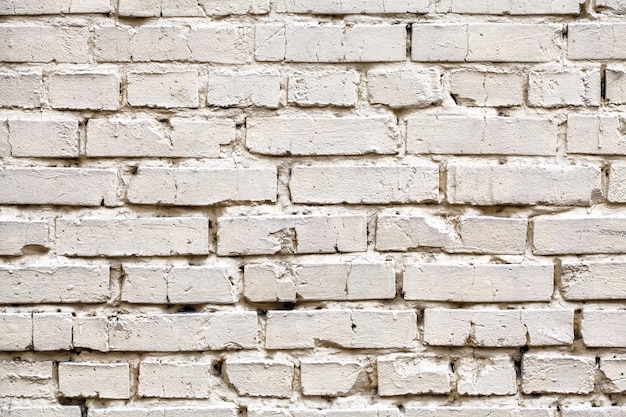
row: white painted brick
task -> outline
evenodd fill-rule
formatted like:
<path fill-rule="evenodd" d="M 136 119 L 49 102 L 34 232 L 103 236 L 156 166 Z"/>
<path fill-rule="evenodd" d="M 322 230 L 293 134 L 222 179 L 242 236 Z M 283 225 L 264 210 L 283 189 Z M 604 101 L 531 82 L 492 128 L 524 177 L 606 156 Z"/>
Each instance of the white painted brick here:
<path fill-rule="evenodd" d="M 358 86 L 360 81 L 360 77 L 358 72 L 351 70 L 344 71 L 317 71 L 295 72 L 290 74 L 288 78 L 288 85 L 287 94 L 288 102 L 301 106 L 325 106 L 330 105 L 346 107 L 356 106 L 358 98 Z"/>
<path fill-rule="evenodd" d="M 618 14 L 622 14 L 626 12 L 626 4 L 621 0 L 596 0 L 595 5 L 596 11 L 605 13 L 608 11 Z"/>
<path fill-rule="evenodd" d="M 253 41 L 252 36 L 253 28 L 245 26 L 236 26 L 228 24 L 212 24 L 194 26 L 188 36 L 188 47 L 190 51 L 190 57 L 192 61 L 221 63 L 230 64 L 242 64 L 248 62 L 253 55 Z M 207 0 L 202 1 L 207 7 L 216 6 L 221 3 L 228 7 L 228 2 L 218 2 Z M 236 1 L 229 4 L 236 7 Z M 254 0 L 252 1 L 259 2 L 264 0 Z"/>
<path fill-rule="evenodd" d="M 427 214 L 421 214 L 412 210 L 395 210 L 393 211 L 383 211 L 378 214 L 376 232 L 376 249 L 380 251 L 402 251 L 432 248 L 441 248 L 444 252 L 455 253 L 489 253 L 520 254 L 524 252 L 527 229 L 527 220 L 522 218 L 462 216 L 454 223 L 441 217 Z"/>
<path fill-rule="evenodd" d="M 343 396 L 351 394 L 360 390 L 367 379 L 363 365 L 355 360 L 324 360 L 306 359 L 300 361 L 302 394 L 306 396 Z"/>
<path fill-rule="evenodd" d="M 75 317 L 73 320 L 72 339 L 74 348 L 85 348 L 93 350 L 105 352 L 108 351 L 108 329 L 109 323 L 106 317 Z"/>
<path fill-rule="evenodd" d="M 225 371 L 229 382 L 235 389 L 239 395 L 245 396 L 278 397 L 287 398 L 291 396 L 293 388 L 294 366 L 292 363 L 283 361 L 259 360 L 234 360 L 228 359 L 225 364 Z"/>
<path fill-rule="evenodd" d="M 577 407 L 571 408 L 567 407 L 562 409 L 561 414 L 564 417 L 622 417 L 626 416 L 625 411 L 622 407 L 616 406 L 609 407 Z"/>
<path fill-rule="evenodd" d="M 312 310 L 308 311 L 270 311 L 267 316 L 266 339 L 266 349 L 299 349 L 312 348 L 326 343 L 347 348 L 406 348 L 414 345 L 417 335 L 417 317 L 414 311 L 408 310 Z"/>
<path fill-rule="evenodd" d="M 590 393 L 594 388 L 595 370 L 595 360 L 592 358 L 568 355 L 557 353 L 543 353 L 531 354 L 525 353 L 522 360 L 522 390 L 523 394 L 540 393 L 568 393 L 583 394 Z"/>
<path fill-rule="evenodd" d="M 376 25 L 356 24 L 352 26 L 336 25 L 314 25 L 306 23 L 292 23 L 288 25 L 272 24 L 257 24 L 255 30 L 255 58 L 260 61 L 315 62 L 325 63 L 342 62 L 381 62 L 404 61 L 406 57 L 406 30 L 404 25 Z"/>
<path fill-rule="evenodd" d="M 211 365 L 198 363 L 170 363 L 158 361 L 142 361 L 140 365 L 138 393 L 140 397 L 181 398 L 208 398 L 211 388 Z"/>
<path fill-rule="evenodd" d="M 164 352 L 207 350 L 242 349 L 255 348 L 257 343 L 257 313 L 252 311 L 239 312 L 220 312 L 204 314 L 192 314 L 134 315 L 119 315 L 109 330 L 109 345 L 111 351 L 141 351 Z"/>
<path fill-rule="evenodd" d="M 520 73 L 501 73 L 466 70 L 455 70 L 450 73 L 450 93 L 458 104 L 466 106 L 518 106 L 523 104 L 524 98 L 524 90 L 526 82 L 526 76 Z"/>
<path fill-rule="evenodd" d="M 584 309 L 581 328 L 584 344 L 589 347 L 622 347 L 626 346 L 626 311 L 618 310 L 590 310 Z"/>
<path fill-rule="evenodd" d="M 468 264 L 452 263 L 448 264 L 428 263 L 407 265 L 404 272 L 402 285 L 404 298 L 408 300 L 460 302 L 501 302 L 550 301 L 553 293 L 554 269 L 552 265 L 514 264 Z"/>
<path fill-rule="evenodd" d="M 556 417 L 554 410 L 548 408 L 514 407 L 515 408 L 507 407 L 492 406 L 483 408 L 473 406 L 459 407 L 449 407 L 445 406 L 441 407 L 433 406 L 406 406 L 404 415 L 407 417 L 447 417 L 451 416 L 458 417 L 474 417 L 478 416 L 501 417 Z"/>
<path fill-rule="evenodd" d="M 508 117 L 444 116 L 426 117 L 422 116 L 408 118 L 407 135 L 407 152 L 421 154 L 432 153 L 436 154 L 485 155 L 495 154 L 512 155 L 555 155 L 557 144 L 557 123 L 548 119 L 529 117 Z"/>
<path fill-rule="evenodd" d="M 545 204 L 552 205 L 574 205 L 589 206 L 597 199 L 602 196 L 601 183 L 601 171 L 598 167 L 586 166 L 572 166 L 516 164 L 474 164 L 449 164 L 447 168 L 447 200 L 453 204 L 496 205 L 510 204 L 523 205 Z"/>
<path fill-rule="evenodd" d="M 0 28 L 0 61 L 7 62 L 42 62 L 85 63 L 89 61 L 90 54 L 89 49 L 89 28 L 76 26 L 47 26 L 3 24 Z"/>
<path fill-rule="evenodd" d="M 77 406 L 44 406 L 42 407 L 18 407 L 0 408 L 0 417 L 81 417 L 81 409 Z"/>
<path fill-rule="evenodd" d="M 605 92 L 606 98 L 610 103 L 619 104 L 626 104 L 626 71 L 621 67 L 617 68 L 607 68 L 605 71 Z"/>
<path fill-rule="evenodd" d="M 441 89 L 441 76 L 438 70 L 430 69 L 426 70 L 407 68 L 406 69 L 390 70 L 371 70 L 367 72 L 367 83 L 370 104 L 385 104 L 392 108 L 415 107 L 420 108 L 438 104 L 442 101 L 443 97 Z"/>
<path fill-rule="evenodd" d="M 604 393 L 618 393 L 626 391 L 626 378 L 624 378 L 626 371 L 626 357 L 619 355 L 603 355 L 600 359 L 600 370 L 604 377 L 603 381 L 601 383 L 601 388 Z"/>
<path fill-rule="evenodd" d="M 49 361 L 30 362 L 16 360 L 12 361 L 4 361 L 0 362 L 0 397 L 6 397 L 51 398 L 56 397 L 56 390 L 53 379 L 53 363 Z"/>
<path fill-rule="evenodd" d="M 379 357 L 377 362 L 378 382 L 378 391 L 380 396 L 386 396 L 420 394 L 450 394 L 452 377 L 449 362 L 442 359 L 417 357 L 411 356 L 398 356 L 396 357 Z"/>
<path fill-rule="evenodd" d="M 533 72 L 529 74 L 528 99 L 530 106 L 545 107 L 586 106 L 589 107 L 599 106 L 601 101 L 600 70 L 585 71 L 571 70 L 566 72 L 552 73 L 537 73 Z"/>
<path fill-rule="evenodd" d="M 365 215 L 294 215 L 287 216 L 219 217 L 218 222 L 218 244 L 217 251 L 218 255 L 250 255 L 284 253 L 328 253 L 365 251 L 367 244 L 367 227 Z"/>
<path fill-rule="evenodd" d="M 529 346 L 567 345 L 573 343 L 573 311 L 569 310 L 528 309 L 522 310 L 498 310 L 426 309 L 424 315 L 424 343 L 429 345 L 456 346 L 489 346 L 498 347 L 531 345 Z M 549 334 L 554 328 L 559 329 L 557 334 Z M 563 327 L 565 322 L 570 327 Z"/>
<path fill-rule="evenodd" d="M 559 0 L 543 3 L 537 3 L 531 0 L 504 1 L 494 0 L 474 0 L 470 2 L 462 0 L 441 0 L 437 6 L 437 11 L 441 13 L 451 12 L 465 14 L 524 15 L 543 14 L 548 15 L 579 14 L 581 5 L 585 0 Z"/>
<path fill-rule="evenodd" d="M 374 0 L 320 0 L 279 0 L 274 5 L 277 12 L 282 13 L 317 14 L 365 14 L 404 13 L 427 13 L 429 4 L 427 0 L 419 0 L 415 1 L 401 0 L 390 3 L 381 2 Z"/>
<path fill-rule="evenodd" d="M 111 6 L 110 0 L 3 0 L 0 4 L 0 15 L 29 15 L 52 14 L 98 13 L 109 13 Z"/>
<path fill-rule="evenodd" d="M 478 396 L 499 395 L 514 395 L 517 391 L 516 373 L 513 361 L 510 357 L 496 355 L 485 358 L 460 358 L 456 363 L 457 391 L 460 395 Z"/>
<path fill-rule="evenodd" d="M 626 180 L 626 165 L 618 163 L 615 163 L 610 165 L 609 175 L 608 200 L 611 202 L 616 202 L 618 203 L 626 201 L 626 187 L 621 183 Z"/>
<path fill-rule="evenodd" d="M 237 408 L 229 404 L 226 405 L 219 405 L 204 407 L 197 407 L 193 406 L 187 407 L 153 407 L 149 408 L 131 407 L 116 407 L 98 408 L 90 407 L 89 412 L 90 416 L 97 417 L 237 417 Z"/>
<path fill-rule="evenodd" d="M 98 266 L 88 266 L 68 265 L 51 267 L 44 265 L 31 264 L 25 267 L 17 267 L 5 266 L 0 268 L 0 303 L 13 304 L 48 303 L 98 303 L 106 301 L 109 296 L 109 268 Z"/>
<path fill-rule="evenodd" d="M 600 299 L 613 300 L 622 299 L 626 298 L 626 278 L 624 274 L 626 266 L 623 262 L 603 262 L 589 261 L 571 262 L 563 262 L 561 267 L 560 288 L 564 298 L 568 300 L 585 300 Z"/>
<path fill-rule="evenodd" d="M 113 170 L 70 168 L 8 168 L 0 170 L 0 204 L 42 204 L 96 206 L 103 205 L 115 205 L 117 198 L 117 187 L 118 179 L 117 172 Z"/>
<path fill-rule="evenodd" d="M 292 202 L 297 203 L 328 204 L 376 204 L 430 202 L 437 200 L 439 188 L 439 167 L 435 164 L 405 166 L 353 166 L 329 165 L 295 166 L 291 171 L 291 179 L 289 184 Z"/>
<path fill-rule="evenodd" d="M 72 349 L 72 317 L 71 313 L 34 313 L 32 330 L 33 334 L 33 349 L 37 351 L 44 351 L 67 350 Z"/>
<path fill-rule="evenodd" d="M 130 398 L 130 369 L 128 363 L 107 363 L 85 362 L 76 363 L 70 362 L 61 362 L 58 367 L 59 379 L 59 388 L 60 394 L 66 397 L 90 397 L 112 399 L 126 399 Z"/>
<path fill-rule="evenodd" d="M 73 158 L 78 157 L 78 143 L 79 137 L 78 124 L 78 120 L 73 118 L 59 117 L 42 117 L 36 118 L 12 118 L 8 120 L 9 133 L 8 138 L 11 150 L 11 155 L 17 157 L 69 157 Z"/>
<path fill-rule="evenodd" d="M 34 220 L 20 220 L 0 219 L 0 236 L 3 236 L 0 240 L 0 255 L 20 255 L 29 250 L 29 246 L 35 246 L 39 249 L 44 248 L 49 248 L 48 235 L 48 227 L 47 222 Z"/>
<path fill-rule="evenodd" d="M 397 153 L 399 137 L 395 121 L 387 117 L 376 116 L 360 117 L 349 116 L 343 117 L 337 117 L 309 115 L 304 115 L 297 117 L 252 117 L 247 120 L 247 132 L 246 145 L 250 152 L 273 155 L 345 155 L 382 154 L 393 154 Z M 345 140 L 353 137 L 355 132 L 359 132 L 359 140 Z"/>
<path fill-rule="evenodd" d="M 516 24 L 494 23 L 446 23 L 428 24 L 413 24 L 412 33 L 412 46 L 411 57 L 412 61 L 437 62 L 544 62 L 561 60 L 561 25 L 551 24 Z"/>
<path fill-rule="evenodd" d="M 112 119 L 90 119 L 87 126 L 86 155 L 94 157 L 194 157 L 218 158 L 220 153 L 220 146 L 230 143 L 235 139 L 235 123 L 230 120 L 213 118 L 209 119 L 193 119 L 171 118 L 166 125 L 153 119 L 137 119 L 116 118 Z"/>
<path fill-rule="evenodd" d="M 128 103 L 132 106 L 142 106 L 162 108 L 171 108 L 182 107 L 197 108 L 199 105 L 198 87 L 199 89 L 198 73 L 195 69 L 185 71 L 153 72 L 154 73 L 132 71 L 128 73 Z"/>
<path fill-rule="evenodd" d="M 136 174 L 131 177 L 127 197 L 128 201 L 135 204 L 147 204 L 200 206 L 231 202 L 266 201 L 276 202 L 277 186 L 277 173 L 275 168 L 217 168 L 213 169 L 191 168 L 153 168 L 143 167 L 138 170 Z"/>
<path fill-rule="evenodd" d="M 117 72 L 92 72 L 88 73 L 53 73 L 49 75 L 47 80 L 49 105 L 56 109 L 80 109 L 103 110 L 117 110 L 120 106 L 120 78 Z"/>
<path fill-rule="evenodd" d="M 235 302 L 233 293 L 234 289 L 224 268 L 220 267 L 203 267 L 197 266 L 168 268 L 124 265 L 125 278 L 122 290 L 122 300 L 134 303 L 159 303 L 192 304 L 210 303 L 225 304 L 231 304 Z"/>
<path fill-rule="evenodd" d="M 567 58 L 575 60 L 602 59 L 622 59 L 626 58 L 626 51 L 623 47 L 624 42 L 626 42 L 626 23 L 620 22 L 596 22 L 594 23 L 572 23 L 568 24 L 568 39 Z"/>
<path fill-rule="evenodd" d="M 118 13 L 122 16 L 144 17 L 197 16 L 224 16 L 234 14 L 262 14 L 269 12 L 269 0 L 221 0 L 217 1 L 213 0 L 187 0 L 174 2 L 159 0 L 120 0 Z"/>
<path fill-rule="evenodd" d="M 622 155 L 626 154 L 626 131 L 623 116 L 616 114 L 603 114 L 591 115 L 569 114 L 567 125 L 567 152 L 577 154 L 611 154 Z"/>
<path fill-rule="evenodd" d="M 26 108 L 37 108 L 41 106 L 42 86 L 42 73 L 33 71 L 7 71 L 0 72 L 0 90 L 4 93 L 0 95 L 0 106 L 5 107 L 16 106 Z"/>
<path fill-rule="evenodd" d="M 309 300 L 349 300 L 372 299 L 390 299 L 395 297 L 395 274 L 393 266 L 387 263 L 366 263 L 362 262 L 330 263 L 299 263 L 286 265 L 270 263 L 246 265 L 244 275 L 244 294 L 249 301 L 258 302 Z"/>
<path fill-rule="evenodd" d="M 32 349 L 33 340 L 32 335 L 33 322 L 31 313 L 0 313 L 0 334 L 4 336 L 0 340 L 0 351 L 23 351 Z"/>
<path fill-rule="evenodd" d="M 216 70 L 209 73 L 209 77 L 207 99 L 207 104 L 220 107 L 248 107 L 252 106 L 257 107 L 277 108 L 280 103 L 280 89 L 281 77 L 279 73 L 275 71 L 238 71 Z"/>
<path fill-rule="evenodd" d="M 601 217 L 597 214 L 589 215 L 572 215 L 567 216 L 562 215 L 544 216 L 539 216 L 534 219 L 533 245 L 535 254 L 544 255 L 567 254 L 622 253 L 626 249 L 626 218 L 616 216 L 608 214 Z"/>
<path fill-rule="evenodd" d="M 56 249 L 58 253 L 73 256 L 170 256 L 176 254 L 182 254 L 199 255 L 208 253 L 208 222 L 206 218 L 194 217 L 113 219 L 91 218 L 76 219 L 58 218 L 56 222 Z"/>

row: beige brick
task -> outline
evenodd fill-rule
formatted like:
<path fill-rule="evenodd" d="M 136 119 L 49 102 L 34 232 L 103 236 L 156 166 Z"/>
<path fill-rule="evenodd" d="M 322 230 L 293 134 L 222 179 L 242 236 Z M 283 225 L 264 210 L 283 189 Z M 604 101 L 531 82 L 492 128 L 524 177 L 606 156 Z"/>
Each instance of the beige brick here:
<path fill-rule="evenodd" d="M 176 71 L 156 73 L 130 71 L 128 75 L 128 101 L 129 105 L 137 107 L 141 106 L 163 108 L 175 108 L 180 107 L 197 108 L 199 105 L 199 99 L 198 90 L 199 86 L 198 73 L 196 70 Z"/>
<path fill-rule="evenodd" d="M 378 382 L 378 391 L 381 396 L 410 395 L 413 394 L 447 394 L 451 392 L 451 386 L 452 378 L 449 362 L 439 359 L 425 357 L 403 356 L 394 356 L 390 357 L 379 357 L 377 362 Z"/>
<path fill-rule="evenodd" d="M 589 393 L 594 389 L 595 367 L 595 362 L 593 358 L 574 356 L 556 353 L 544 353 L 530 354 L 523 355 L 522 364 L 522 392 L 526 394 L 537 393 L 563 393 L 584 394 Z"/>
<path fill-rule="evenodd" d="M 32 249 L 40 251 L 47 250 L 50 246 L 48 239 L 48 225 L 46 221 L 32 220 L 22 220 L 0 219 L 0 236 L 3 236 L 0 240 L 0 255 L 21 255 L 28 252 Z"/>
<path fill-rule="evenodd" d="M 8 119 L 9 132 L 8 139 L 11 149 L 12 156 L 19 157 L 50 157 L 73 158 L 78 157 L 79 128 L 77 119 L 62 117 L 41 117 L 36 118 L 26 117 Z"/>
<path fill-rule="evenodd" d="M 5 70 L 0 73 L 0 89 L 3 93 L 0 96 L 0 106 L 5 107 L 10 107 L 15 106 L 25 108 L 37 108 L 41 106 L 42 86 L 42 73 L 33 71 L 7 71 Z"/>
<path fill-rule="evenodd" d="M 181 398 L 208 398 L 211 390 L 211 365 L 198 363 L 180 363 L 156 361 L 142 361 L 140 365 L 139 374 L 139 384 L 138 393 L 140 397 Z"/>
<path fill-rule="evenodd" d="M 360 79 L 359 73 L 351 70 L 347 71 L 306 71 L 296 72 L 289 74 L 288 81 L 287 98 L 289 103 L 295 104 L 299 106 L 325 106 L 329 105 L 347 107 L 355 106 L 358 99 L 358 87 Z"/>
<path fill-rule="evenodd" d="M 443 98 L 441 87 L 441 76 L 438 70 L 431 69 L 427 70 L 415 69 L 407 68 L 409 69 L 389 70 L 371 70 L 367 72 L 367 83 L 370 104 L 385 104 L 392 108 L 415 107 L 426 107 L 440 103 Z"/>
<path fill-rule="evenodd" d="M 524 90 L 526 82 L 526 75 L 519 73 L 504 73 L 486 72 L 462 69 L 453 71 L 449 75 L 450 83 L 450 92 L 457 104 L 467 106 L 518 106 L 523 104 L 524 98 Z"/>
<path fill-rule="evenodd" d="M 15 360 L 13 361 L 4 361 L 0 362 L 0 397 L 19 398 L 19 397 L 36 398 L 47 398 L 51 399 L 56 397 L 56 389 L 54 385 L 53 374 L 53 363 L 49 361 L 29 362 L 25 361 Z"/>
<path fill-rule="evenodd" d="M 110 399 L 126 399 L 130 398 L 130 369 L 128 363 L 67 362 L 63 362 L 59 364 L 59 390 L 61 394 L 66 397 L 90 397 Z"/>
<path fill-rule="evenodd" d="M 120 106 L 120 76 L 115 72 L 104 72 L 82 73 L 53 73 L 49 75 L 47 80 L 48 90 L 48 97 L 51 107 L 58 109 L 79 109 L 102 110 L 117 110 Z"/>
<path fill-rule="evenodd" d="M 293 388 L 294 366 L 291 362 L 263 360 L 229 360 L 226 361 L 225 368 L 226 375 L 230 384 L 234 387 L 238 394 L 243 396 L 266 397 L 278 397 L 287 398 L 291 396 Z"/>

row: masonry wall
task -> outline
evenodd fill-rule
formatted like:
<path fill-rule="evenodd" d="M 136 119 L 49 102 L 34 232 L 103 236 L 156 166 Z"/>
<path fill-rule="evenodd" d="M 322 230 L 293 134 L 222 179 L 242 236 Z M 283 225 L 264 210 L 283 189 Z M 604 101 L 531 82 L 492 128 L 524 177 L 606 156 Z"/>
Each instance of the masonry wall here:
<path fill-rule="evenodd" d="M 446 416 L 539 417 L 626 416 L 626 119 L 626 2 L 619 0 L 271 0 L 89 0 L 0 0 L 0 417 L 442 417 Z"/>

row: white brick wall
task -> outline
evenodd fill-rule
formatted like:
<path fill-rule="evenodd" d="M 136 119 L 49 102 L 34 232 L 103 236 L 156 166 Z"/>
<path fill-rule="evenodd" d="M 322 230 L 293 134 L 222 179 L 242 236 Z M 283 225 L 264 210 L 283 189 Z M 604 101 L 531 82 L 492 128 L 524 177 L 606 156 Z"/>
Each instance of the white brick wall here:
<path fill-rule="evenodd" d="M 625 416 L 626 328 L 626 48 L 625 0 L 0 0 L 0 413 L 0 417 L 536 417 Z"/>

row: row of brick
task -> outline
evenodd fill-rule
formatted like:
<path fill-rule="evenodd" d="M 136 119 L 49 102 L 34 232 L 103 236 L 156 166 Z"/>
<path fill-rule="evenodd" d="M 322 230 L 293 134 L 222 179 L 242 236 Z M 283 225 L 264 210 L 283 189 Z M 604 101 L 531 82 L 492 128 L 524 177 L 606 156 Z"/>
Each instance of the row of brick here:
<path fill-rule="evenodd" d="M 186 30 L 176 26 L 106 26 L 94 28 L 95 38 L 90 33 L 91 28 L 84 26 L 59 27 L 40 25 L 0 24 L 0 39 L 7 39 L 6 46 L 0 50 L 0 60 L 7 62 L 65 62 L 72 63 L 166 61 L 207 62 L 238 64 L 255 60 L 265 62 L 295 62 L 328 63 L 351 62 L 401 62 L 407 60 L 407 26 L 403 24 L 327 24 L 307 23 L 240 25 L 242 24 L 197 24 Z M 539 24 L 505 23 L 414 23 L 409 26 L 412 30 L 410 60 L 421 62 L 560 62 L 564 55 L 573 60 L 624 59 L 626 54 L 622 46 L 626 36 L 626 22 L 607 23 Z M 561 39 L 567 30 L 567 41 Z"/>
<path fill-rule="evenodd" d="M 269 302 L 380 300 L 396 298 L 396 276 L 402 277 L 402 297 L 407 300 L 464 303 L 487 303 L 550 302 L 553 296 L 555 270 L 553 264 L 493 264 L 447 263 L 410 263 L 403 268 L 396 268 L 392 262 L 340 262 L 322 258 L 314 262 L 249 263 L 244 266 L 242 295 L 250 302 Z M 236 285 L 237 273 L 224 266 L 182 266 L 172 267 L 123 264 L 124 277 L 121 289 L 121 301 L 133 304 L 234 304 L 238 299 Z M 108 266 L 87 266 L 78 264 L 53 267 L 35 264 L 24 267 L 5 267 L 0 270 L 0 304 L 65 303 L 104 303 L 111 299 L 111 291 L 109 286 L 110 270 Z M 623 283 L 623 271 L 626 266 L 623 262 L 585 261 L 562 263 L 558 272 L 559 289 L 564 299 L 573 301 L 626 299 L 626 287 Z M 46 288 L 45 292 L 36 291 L 41 286 Z"/>
<path fill-rule="evenodd" d="M 412 310 L 318 310 L 268 311 L 264 331 L 264 347 L 271 350 L 294 349 L 312 349 L 318 347 L 338 347 L 348 349 L 416 348 L 420 345 L 419 340 L 430 346 L 518 347 L 523 346 L 570 346 L 574 341 L 574 310 L 559 308 L 506 309 L 459 309 L 427 308 L 424 312 L 423 336 L 419 336 L 417 314 Z M 1 340 L 0 351 L 59 351 L 83 348 L 101 351 L 144 352 L 162 352 L 255 349 L 260 348 L 257 311 L 226 311 L 224 312 L 145 315 L 124 314 L 113 317 L 74 317 L 72 313 L 0 313 L 0 330 L 12 337 Z M 582 313 L 581 337 L 587 347 L 626 347 L 626 311 L 585 309 Z"/>

